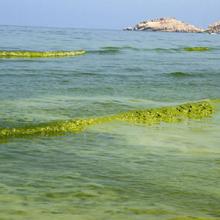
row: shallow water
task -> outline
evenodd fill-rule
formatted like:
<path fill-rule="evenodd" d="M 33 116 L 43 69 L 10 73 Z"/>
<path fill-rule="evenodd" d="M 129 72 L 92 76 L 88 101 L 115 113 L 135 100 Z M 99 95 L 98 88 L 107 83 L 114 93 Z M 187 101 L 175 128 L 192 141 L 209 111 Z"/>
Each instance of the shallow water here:
<path fill-rule="evenodd" d="M 139 219 L 201 219 L 220 219 L 220 107 L 217 102 L 214 116 L 198 120 L 189 120 L 179 123 L 165 123 L 148 126 L 116 121 L 92 126 L 80 133 L 56 136 L 12 138 L 0 143 L 0 219 L 7 219 Z M 0 50 L 60 51 L 85 50 L 86 54 L 79 57 L 51 58 L 0 58 L 0 128 L 13 128 L 70 119 L 106 116 L 137 109 L 143 109 L 174 105 L 204 99 L 220 99 L 220 35 L 164 33 L 128 32 L 116 31 L 43 28 L 16 27 L 0 26 Z M 204 51 L 184 51 L 190 47 L 203 47 L 211 49 Z"/>

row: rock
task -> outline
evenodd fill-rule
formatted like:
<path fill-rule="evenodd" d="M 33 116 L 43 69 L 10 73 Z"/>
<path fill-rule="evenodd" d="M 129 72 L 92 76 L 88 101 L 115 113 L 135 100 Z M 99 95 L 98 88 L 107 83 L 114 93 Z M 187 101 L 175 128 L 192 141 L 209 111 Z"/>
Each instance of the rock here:
<path fill-rule="evenodd" d="M 208 26 L 207 32 L 210 33 L 220 33 L 220 21 L 218 21 L 213 24 Z"/>
<path fill-rule="evenodd" d="M 123 29 L 125 31 L 132 31 L 133 29 L 133 27 L 128 27 Z"/>
<path fill-rule="evenodd" d="M 196 33 L 201 33 L 205 31 L 205 30 L 202 29 L 194 26 L 195 25 L 188 24 L 184 22 L 178 20 L 174 18 L 160 18 L 158 19 L 148 20 L 138 23 L 133 29 L 133 30 L 142 31 L 153 31 L 172 32 L 177 32 Z"/>

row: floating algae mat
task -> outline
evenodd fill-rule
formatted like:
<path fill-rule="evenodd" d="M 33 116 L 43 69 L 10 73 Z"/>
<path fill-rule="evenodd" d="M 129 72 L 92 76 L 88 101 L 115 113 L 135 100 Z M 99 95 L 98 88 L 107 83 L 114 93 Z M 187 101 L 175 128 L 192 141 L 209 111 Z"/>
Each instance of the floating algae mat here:
<path fill-rule="evenodd" d="M 208 51 L 211 49 L 207 47 L 187 47 L 183 49 L 185 50 L 183 51 L 194 52 L 199 52 Z"/>
<path fill-rule="evenodd" d="M 184 104 L 177 106 L 173 106 L 158 108 L 142 110 L 130 111 L 110 116 L 99 117 L 95 118 L 81 119 L 76 119 L 65 121 L 53 122 L 45 124 L 41 124 L 27 127 L 9 128 L 0 128 L 0 139 L 5 139 L 13 137 L 38 136 L 42 136 L 59 135 L 67 133 L 76 133 L 81 132 L 89 126 L 97 124 L 104 123 L 116 120 L 117 121 L 123 121 L 138 124 L 143 124 L 150 125 L 159 123 L 164 122 L 177 122 L 182 121 L 188 119 L 200 119 L 211 116 L 214 111 L 213 104 L 212 106 L 211 101 L 202 101 Z"/>
<path fill-rule="evenodd" d="M 84 54 L 87 52 L 83 50 L 79 50 L 77 51 L 0 51 L 0 58 L 38 58 L 63 57 L 79 56 Z"/>

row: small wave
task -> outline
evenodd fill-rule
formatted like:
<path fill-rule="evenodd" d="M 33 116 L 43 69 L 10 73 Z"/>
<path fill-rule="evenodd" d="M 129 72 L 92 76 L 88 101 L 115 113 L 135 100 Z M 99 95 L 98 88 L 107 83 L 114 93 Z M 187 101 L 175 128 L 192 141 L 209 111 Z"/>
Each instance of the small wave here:
<path fill-rule="evenodd" d="M 117 54 L 122 52 L 123 51 L 131 50 L 134 51 L 139 51 L 144 50 L 140 48 L 136 48 L 131 46 L 119 46 L 121 47 L 113 46 L 107 46 L 105 47 L 101 47 L 101 48 L 96 50 L 92 50 L 88 51 L 89 53 L 104 54 L 108 55 L 108 54 L 112 55 L 110 54 Z"/>
<path fill-rule="evenodd" d="M 172 72 L 168 74 L 169 76 L 176 77 L 190 77 L 193 75 L 191 74 L 186 72 L 182 72 L 178 71 L 176 72 Z"/>
<path fill-rule="evenodd" d="M 105 47 L 101 47 L 102 50 L 115 51 L 117 51 L 121 49 L 121 47 L 118 47 L 109 46 Z"/>
<path fill-rule="evenodd" d="M 143 49 L 141 48 L 140 48 L 129 46 L 122 46 L 121 49 L 128 50 L 139 51 Z"/>
<path fill-rule="evenodd" d="M 171 53 L 181 52 L 181 49 L 179 48 L 152 48 L 154 49 L 150 49 L 156 52 L 160 52 Z"/>
<path fill-rule="evenodd" d="M 101 47 L 100 49 L 96 50 L 91 50 L 87 52 L 93 54 L 98 54 L 105 55 L 105 54 L 107 55 L 116 54 L 121 52 L 120 49 L 121 48 L 115 47 Z"/>
<path fill-rule="evenodd" d="M 116 51 L 102 50 L 92 50 L 88 51 L 89 54 L 93 54 L 108 55 L 116 54 L 120 53 L 120 51 Z"/>
<path fill-rule="evenodd" d="M 172 106 L 159 108 L 140 110 L 131 111 L 109 116 L 95 118 L 81 119 L 76 119 L 65 121 L 54 122 L 42 124 L 35 125 L 26 127 L 14 128 L 0 128 L 0 139 L 5 140 L 9 138 L 16 137 L 16 138 L 28 136 L 42 136 L 61 135 L 67 133 L 76 133 L 81 132 L 88 127 L 92 125 L 109 122 L 114 120 L 135 123 L 150 125 L 163 122 L 177 122 L 188 119 L 199 119 L 211 116 L 214 111 L 214 108 L 210 101 L 202 101 L 184 104 L 177 106 Z"/>
<path fill-rule="evenodd" d="M 117 46 L 119 47 L 113 46 L 101 47 L 101 49 L 106 50 L 132 50 L 137 51 L 141 50 L 141 48 L 137 48 L 132 46 L 126 45 L 124 46 Z"/>
<path fill-rule="evenodd" d="M 207 76 L 207 75 L 211 76 L 213 75 L 213 71 L 212 73 L 206 72 L 187 72 L 175 71 L 177 72 L 173 72 L 167 73 L 168 76 L 176 78 L 184 78 L 197 77 L 202 78 Z"/>
<path fill-rule="evenodd" d="M 17 50 L 15 51 L 0 51 L 0 58 L 49 58 L 64 57 L 68 57 L 84 55 L 87 52 L 83 50 L 75 51 L 21 51 Z"/>

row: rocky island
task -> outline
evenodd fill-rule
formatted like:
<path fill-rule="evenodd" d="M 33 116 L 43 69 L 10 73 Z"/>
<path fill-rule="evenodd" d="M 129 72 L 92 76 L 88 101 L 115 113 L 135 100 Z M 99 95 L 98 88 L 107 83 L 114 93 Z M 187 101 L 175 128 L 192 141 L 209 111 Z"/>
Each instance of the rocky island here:
<path fill-rule="evenodd" d="M 195 25 L 188 24 L 184 22 L 178 20 L 174 18 L 158 18 L 160 19 L 156 19 L 143 21 L 139 23 L 133 28 L 126 28 L 125 30 L 147 31 L 154 31 L 173 32 L 180 32 L 199 33 L 204 32 L 204 30 L 200 28 L 193 26 Z"/>
<path fill-rule="evenodd" d="M 141 22 L 137 24 L 133 27 L 129 27 L 124 29 L 124 30 L 131 31 L 153 31 L 170 32 L 174 32 L 193 33 L 220 33 L 220 21 L 213 24 L 209 26 L 206 30 L 195 26 L 176 19 L 174 18 L 157 18 L 159 19 L 146 20 Z"/>
<path fill-rule="evenodd" d="M 212 33 L 220 33 L 220 21 L 216 22 L 214 24 L 210 25 L 209 26 L 207 32 Z"/>

